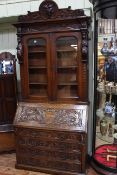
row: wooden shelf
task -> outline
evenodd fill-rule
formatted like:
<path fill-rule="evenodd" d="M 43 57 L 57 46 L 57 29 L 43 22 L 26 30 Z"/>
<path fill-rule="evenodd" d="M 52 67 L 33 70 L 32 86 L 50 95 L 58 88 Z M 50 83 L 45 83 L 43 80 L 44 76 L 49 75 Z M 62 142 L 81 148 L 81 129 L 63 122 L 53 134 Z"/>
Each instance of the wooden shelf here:
<path fill-rule="evenodd" d="M 30 82 L 29 85 L 47 85 L 47 82 Z"/>
<path fill-rule="evenodd" d="M 29 69 L 47 69 L 47 67 L 43 66 L 29 66 Z"/>
<path fill-rule="evenodd" d="M 58 69 L 71 69 L 75 68 L 76 70 L 77 66 L 73 66 L 67 65 L 69 66 L 58 66 Z"/>
<path fill-rule="evenodd" d="M 77 86 L 78 85 L 77 82 L 60 82 L 56 85 L 63 86 L 61 85 L 70 86 L 68 85 L 73 86 Z"/>
<path fill-rule="evenodd" d="M 46 53 L 46 51 L 28 51 L 29 54 L 40 53 Z"/>
<path fill-rule="evenodd" d="M 67 49 L 69 50 L 65 49 L 60 49 L 55 51 L 60 52 L 75 52 L 75 50 L 71 50 Z"/>

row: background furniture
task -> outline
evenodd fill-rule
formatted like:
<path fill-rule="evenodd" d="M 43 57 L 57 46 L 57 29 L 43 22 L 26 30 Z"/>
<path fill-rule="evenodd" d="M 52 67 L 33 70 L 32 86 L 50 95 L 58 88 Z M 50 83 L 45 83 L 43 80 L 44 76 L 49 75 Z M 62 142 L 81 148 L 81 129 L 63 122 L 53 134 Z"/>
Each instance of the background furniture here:
<path fill-rule="evenodd" d="M 0 139 L 0 151 L 8 151 L 14 149 L 15 149 L 14 142 L 13 125 L 13 121 L 14 119 L 17 106 L 17 97 L 16 72 L 16 61 L 15 56 L 8 52 L 4 52 L 0 54 Z"/>

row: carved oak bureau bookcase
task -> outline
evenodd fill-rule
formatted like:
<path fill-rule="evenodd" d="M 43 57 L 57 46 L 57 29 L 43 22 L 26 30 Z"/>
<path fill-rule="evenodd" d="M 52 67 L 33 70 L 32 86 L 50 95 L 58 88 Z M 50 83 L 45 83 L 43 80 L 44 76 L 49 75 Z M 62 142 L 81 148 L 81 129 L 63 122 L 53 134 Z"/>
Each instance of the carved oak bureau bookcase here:
<path fill-rule="evenodd" d="M 83 10 L 81 9 L 72 10 L 71 7 L 59 9 L 57 4 L 51 0 L 44 0 L 40 5 L 38 11 L 32 12 L 28 12 L 28 14 L 19 16 L 18 21 L 15 25 L 17 29 L 18 42 L 17 53 L 20 65 L 21 81 L 21 101 L 18 107 L 14 122 L 16 138 L 16 152 L 17 160 L 16 167 L 49 172 L 51 173 L 76 174 L 85 172 L 85 162 L 87 142 L 87 116 L 86 114 L 88 102 L 88 26 L 90 21 L 90 17 L 86 16 Z"/>

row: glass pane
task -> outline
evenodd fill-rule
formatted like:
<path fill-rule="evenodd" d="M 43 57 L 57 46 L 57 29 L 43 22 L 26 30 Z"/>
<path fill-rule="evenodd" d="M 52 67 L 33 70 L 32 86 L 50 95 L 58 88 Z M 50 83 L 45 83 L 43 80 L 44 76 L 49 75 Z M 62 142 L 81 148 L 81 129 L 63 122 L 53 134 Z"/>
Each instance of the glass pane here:
<path fill-rule="evenodd" d="M 78 54 L 77 42 L 77 38 L 70 36 L 66 37 L 61 37 L 56 40 L 57 58 L 57 70 L 58 76 L 57 74 L 58 80 L 58 94 L 58 98 L 68 97 L 69 98 L 76 97 L 78 96 L 77 91 L 78 93 L 77 80 L 78 63 L 77 52 Z"/>
<path fill-rule="evenodd" d="M 46 58 L 46 40 L 41 38 L 37 39 L 30 39 L 28 42 L 28 52 L 29 62 L 29 66 L 36 66 L 41 67 L 42 65 L 42 67 L 46 66 L 44 67 L 48 66 L 45 64 L 47 63 Z"/>
<path fill-rule="evenodd" d="M 97 58 L 97 95 L 96 116 L 96 132 L 95 149 L 95 153 L 94 157 L 100 164 L 105 166 L 109 168 L 117 168 L 117 137 L 117 32 L 117 20 L 109 19 L 99 19 L 98 24 L 98 37 Z"/>
<path fill-rule="evenodd" d="M 29 52 L 32 51 L 41 51 L 39 52 L 43 51 L 42 52 L 45 51 L 46 51 L 46 40 L 42 38 L 36 38 L 34 39 L 30 39 L 28 42 Z"/>
<path fill-rule="evenodd" d="M 28 57 L 29 79 L 29 84 L 30 94 L 32 95 L 43 96 L 47 96 L 47 64 L 46 44 L 46 40 L 42 38 L 36 38 L 32 39 L 29 39 L 28 42 Z"/>

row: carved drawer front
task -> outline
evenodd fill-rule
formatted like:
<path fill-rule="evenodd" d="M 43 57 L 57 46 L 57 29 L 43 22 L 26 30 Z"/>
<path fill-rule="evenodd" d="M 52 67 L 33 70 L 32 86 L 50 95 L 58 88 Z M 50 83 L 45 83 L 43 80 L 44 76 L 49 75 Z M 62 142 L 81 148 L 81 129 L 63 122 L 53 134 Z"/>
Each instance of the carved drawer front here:
<path fill-rule="evenodd" d="M 57 170 L 61 171 L 65 171 L 82 172 L 82 160 L 85 160 L 85 154 L 86 150 L 85 141 L 86 141 L 85 134 L 81 134 L 73 132 L 67 132 L 42 130 L 31 128 L 27 128 L 23 129 L 19 127 L 20 128 L 16 128 L 16 133 L 17 137 L 16 138 L 17 144 L 16 148 L 17 158 L 17 164 L 20 164 L 29 166 L 33 166 L 41 168 L 48 168 Z"/>
<path fill-rule="evenodd" d="M 76 152 L 72 153 L 68 152 L 62 152 L 54 150 L 36 149 L 26 148 L 21 147 L 20 150 L 20 151 L 17 157 L 18 160 L 17 163 L 20 164 L 42 168 L 50 168 L 55 170 L 70 171 L 77 172 L 81 172 L 82 170 L 81 156 L 81 152 Z"/>
<path fill-rule="evenodd" d="M 82 144 L 86 142 L 86 135 L 85 131 L 84 134 L 82 131 L 82 133 L 70 131 L 62 131 L 54 130 L 50 130 L 44 129 L 46 130 L 41 129 L 27 128 L 22 128 L 22 129 L 17 131 L 17 135 L 21 140 L 22 138 L 23 137 L 30 138 L 38 140 L 38 139 L 41 140 L 47 140 L 56 141 L 63 142 L 63 141 L 67 143 L 74 142 L 74 141 L 79 143 L 83 143 Z"/>

